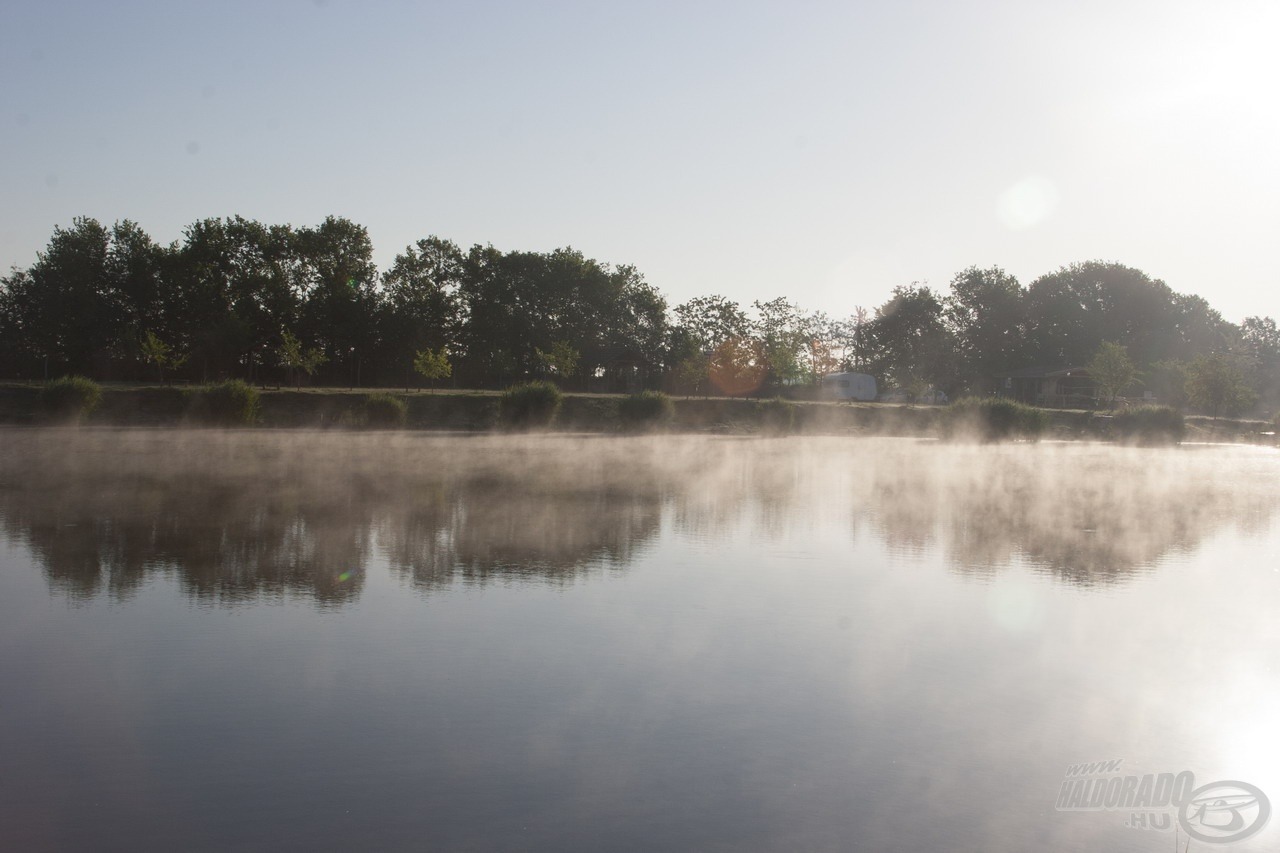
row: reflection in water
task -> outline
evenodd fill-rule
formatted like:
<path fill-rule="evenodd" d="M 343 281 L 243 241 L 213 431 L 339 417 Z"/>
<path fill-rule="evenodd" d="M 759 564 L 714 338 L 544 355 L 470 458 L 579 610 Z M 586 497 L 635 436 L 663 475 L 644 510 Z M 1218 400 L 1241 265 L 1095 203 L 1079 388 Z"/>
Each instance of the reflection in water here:
<path fill-rule="evenodd" d="M 0 698 L 11 737 L 0 739 L 0 848 L 7 850 L 297 850 L 692 851 L 1153 850 L 1169 839 L 1124 828 L 1122 815 L 1053 813 L 1065 765 L 1112 755 L 1140 773 L 1193 769 L 1199 780 L 1244 779 L 1272 795 L 1280 786 L 1268 746 L 1279 706 L 1277 535 L 1251 536 L 1270 524 L 1279 455 L 1259 449 L 1130 450 L 1088 445 L 965 446 L 906 440 L 520 437 L 342 433 L 0 430 Z M 1244 851 L 1275 849 L 1275 834 L 1239 846 Z"/>
<path fill-rule="evenodd" d="M 757 537 L 777 537 L 817 514 L 834 513 L 900 551 L 941 547 L 949 566 L 982 575 L 1022 559 L 1080 585 L 1114 582 L 1153 564 L 1169 551 L 1193 547 L 1229 522 L 1249 530 L 1264 526 L 1274 508 L 1272 455 L 1256 449 L 1131 450 L 1098 445 L 957 446 L 915 441 L 816 439 L 469 437 L 375 434 L 81 430 L 9 430 L 0 457 L 0 517 L 7 535 L 30 545 L 52 586 L 73 597 L 126 596 L 153 574 L 172 574 L 198 599 L 225 603 L 301 592 L 327 605 L 358 597 L 369 560 L 379 558 L 421 588 L 520 575 L 561 583 L 592 567 L 624 567 L 669 524 L 679 534 L 714 538 L 748 526 Z"/>
<path fill-rule="evenodd" d="M 312 592 L 320 602 L 342 601 L 355 595 L 360 586 L 368 540 L 368 516 L 358 508 L 315 495 L 298 486 L 251 484 L 242 478 L 216 476 L 208 472 L 175 472 L 163 476 L 125 470 L 115 462 L 99 467 L 98 463 L 33 472 L 7 467 L 3 503 L 4 525 L 9 534 L 25 540 L 44 568 L 51 584 L 75 597 L 89 597 L 104 589 L 117 596 L 127 595 L 142 583 L 148 572 L 176 572 L 185 586 L 201 598 L 232 601 L 297 590 Z"/>
<path fill-rule="evenodd" d="M 960 571 L 983 575 L 1021 559 L 1072 583 L 1087 586 L 1114 582 L 1153 565 L 1169 552 L 1189 550 L 1230 523 L 1249 534 L 1264 529 L 1276 506 L 1277 457 L 1269 451 L 1247 448 L 1128 449 L 1096 444 L 1019 445 L 966 447 L 929 444 L 891 464 L 876 465 L 857 486 L 856 510 L 886 541 L 908 549 L 941 543 L 947 564 Z"/>
<path fill-rule="evenodd" d="M 537 576 L 550 580 L 566 580 L 588 564 L 626 565 L 635 550 L 658 533 L 660 504 L 657 496 L 640 491 L 591 495 L 570 492 L 559 494 L 530 489 L 519 483 L 462 483 L 453 484 L 437 504 L 415 505 L 406 511 L 389 510 L 379 526 L 379 540 L 393 568 L 411 577 L 415 585 L 426 587 L 446 585 L 457 580 L 482 583 L 501 575 Z"/>
<path fill-rule="evenodd" d="M 360 593 L 367 560 L 380 554 L 417 584 L 431 586 L 460 579 L 483 581 L 497 574 L 524 573 L 560 580 L 591 564 L 619 565 L 656 533 L 665 481 L 638 444 L 582 459 L 576 453 L 582 443 L 548 439 L 537 449 L 524 440 L 448 439 L 399 436 L 210 432 L 14 431 L 0 461 L 0 513 L 8 536 L 27 542 L 53 586 L 73 596 L 128 595 L 151 573 L 173 572 L 196 597 L 226 602 L 299 591 L 326 603 L 346 602 Z M 569 481 L 556 468 L 571 458 L 582 481 Z"/>

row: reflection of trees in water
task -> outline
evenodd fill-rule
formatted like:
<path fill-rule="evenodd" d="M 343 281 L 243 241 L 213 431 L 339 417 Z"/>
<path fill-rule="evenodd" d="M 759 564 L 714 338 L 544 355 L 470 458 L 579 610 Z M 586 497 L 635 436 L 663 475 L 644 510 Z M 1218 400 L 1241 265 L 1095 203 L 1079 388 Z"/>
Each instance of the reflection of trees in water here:
<path fill-rule="evenodd" d="M 1154 565 L 1167 554 L 1190 550 L 1231 522 L 1245 532 L 1267 524 L 1276 504 L 1275 460 L 1253 449 L 1195 449 L 1139 450 L 1097 445 L 970 447 L 919 443 L 911 453 L 886 453 L 855 488 L 857 512 L 889 543 L 915 550 L 939 543 L 949 564 L 961 571 L 982 575 L 1021 558 L 1075 584 L 1092 585 L 1114 582 Z"/>
<path fill-rule="evenodd" d="M 451 487 L 447 504 L 388 511 L 381 522 L 379 540 L 393 568 L 409 576 L 416 585 L 434 587 L 460 580 L 482 584 L 498 577 L 536 576 L 555 581 L 567 581 L 592 564 L 627 565 L 637 549 L 658 534 L 661 512 L 660 495 L 641 492 L 550 492 L 531 488 L 526 484 L 463 483 Z"/>
<path fill-rule="evenodd" d="M 327 604 L 342 604 L 360 594 L 371 556 L 384 556 L 394 570 L 424 588 L 523 576 L 565 582 L 597 566 L 624 566 L 660 533 L 664 517 L 683 535 L 804 536 L 799 526 L 824 513 L 873 531 L 893 549 L 922 550 L 937 544 L 955 568 L 980 575 L 1022 559 L 1082 585 L 1119 580 L 1177 550 L 1192 548 L 1226 524 L 1266 525 L 1274 508 L 1274 460 L 1255 451 L 1131 450 L 1100 446 L 949 446 L 930 442 L 830 439 L 744 441 L 694 437 L 592 439 L 305 433 L 12 430 L 0 452 L 0 517 L 9 536 L 27 542 L 53 586 L 75 597 L 129 594 L 155 575 L 171 575 L 199 600 L 228 602 L 301 593 Z"/>
<path fill-rule="evenodd" d="M 813 453 L 814 443 L 785 439 L 684 439 L 693 450 L 684 454 L 689 471 L 672 475 L 671 482 L 680 486 L 670 491 L 673 525 L 683 534 L 699 537 L 730 536 L 744 529 L 765 539 L 785 536 L 799 520 L 798 506 L 811 496 L 806 487 L 823 488 L 819 458 Z"/>
<path fill-rule="evenodd" d="M 293 490 L 263 490 L 235 480 L 223 480 L 205 475 L 172 478 L 104 476 L 84 471 L 26 480 L 25 489 L 6 484 L 0 503 L 7 533 L 26 540 L 53 586 L 75 597 L 90 597 L 104 590 L 118 597 L 132 593 L 153 573 L 174 573 L 187 591 L 201 599 L 234 601 L 303 590 L 322 602 L 338 603 L 354 597 L 361 587 L 367 546 L 368 521 Z"/>
<path fill-rule="evenodd" d="M 199 599 L 230 601 L 301 592 L 325 603 L 343 603 L 359 594 L 370 554 L 384 553 L 392 566 L 424 586 L 523 574 L 563 580 L 592 564 L 624 564 L 659 530 L 664 479 L 643 453 L 592 454 L 587 460 L 560 452 L 576 448 L 548 439 L 541 449 L 557 453 L 530 453 L 529 441 L 478 442 L 315 434 L 302 441 L 276 433 L 19 432 L 0 457 L 0 516 L 9 535 L 27 542 L 53 586 L 77 597 L 130 594 L 154 574 L 172 574 Z M 565 476 L 567 458 L 576 476 Z M 649 447 L 637 441 L 631 451 Z"/>

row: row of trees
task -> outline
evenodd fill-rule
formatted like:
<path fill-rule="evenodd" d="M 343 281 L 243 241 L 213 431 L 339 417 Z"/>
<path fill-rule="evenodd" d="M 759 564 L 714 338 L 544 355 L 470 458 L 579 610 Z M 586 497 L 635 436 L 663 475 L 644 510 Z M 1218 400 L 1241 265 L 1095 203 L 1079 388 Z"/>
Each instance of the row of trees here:
<path fill-rule="evenodd" d="M 406 248 L 384 272 L 376 269 L 366 228 L 334 216 L 315 227 L 269 225 L 237 217 L 195 222 L 171 245 L 158 244 L 130 220 L 107 227 L 86 217 L 57 230 L 31 267 L 0 278 L 0 373 L 26 379 L 75 371 L 104 379 L 239 377 L 258 382 L 311 381 L 348 385 L 393 385 L 449 377 L 458 385 L 492 387 L 530 376 L 551 376 L 570 387 L 616 389 L 649 386 L 690 393 L 764 393 L 845 368 L 872 373 L 882 385 L 918 393 L 931 386 L 950 394 L 991 391 L 999 374 L 1032 366 L 1084 366 L 1108 343 L 1123 344 L 1139 379 L 1164 399 L 1179 403 L 1189 363 L 1213 355 L 1237 373 L 1263 408 L 1280 404 L 1280 334 L 1270 317 L 1251 317 L 1239 325 L 1228 322 L 1200 296 L 1183 294 L 1129 266 L 1093 261 L 1064 267 L 1025 285 L 998 268 L 962 270 L 943 294 L 920 282 L 895 288 L 884 304 L 840 317 L 805 310 L 784 297 L 743 306 L 719 294 L 699 297 L 673 307 L 634 267 L 602 264 L 568 248 L 540 254 L 475 245 L 467 250 L 433 235 Z"/>
<path fill-rule="evenodd" d="M 600 375 L 637 365 L 651 371 L 662 366 L 667 304 L 633 267 L 602 265 L 569 248 L 547 253 L 499 251 L 490 246 L 475 246 L 465 253 L 449 241 L 430 236 L 407 248 L 383 274 L 376 269 L 366 228 L 333 216 L 314 228 L 271 226 L 237 217 L 203 220 L 187 228 L 181 241 L 162 247 L 129 220 L 108 228 L 91 219 L 77 219 L 69 229 L 58 228 L 34 265 L 0 279 L 0 368 L 6 375 L 26 377 L 75 372 L 106 379 L 158 378 L 164 372 L 191 378 L 241 377 L 251 381 L 280 381 L 306 374 L 331 384 L 390 385 L 408 382 L 424 353 L 445 351 L 461 382 L 480 385 L 498 384 L 544 369 L 540 354 L 571 341 L 582 368 Z"/>

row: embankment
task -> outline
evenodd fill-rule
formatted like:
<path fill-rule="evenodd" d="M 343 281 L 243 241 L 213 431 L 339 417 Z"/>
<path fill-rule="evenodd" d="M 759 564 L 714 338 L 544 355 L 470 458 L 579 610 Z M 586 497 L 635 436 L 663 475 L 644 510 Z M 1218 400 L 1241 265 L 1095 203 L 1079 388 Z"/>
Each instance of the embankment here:
<path fill-rule="evenodd" d="M 673 431 L 736 434 L 780 432 L 835 435 L 937 436 L 945 407 L 887 404 L 796 401 L 790 404 L 789 424 L 779 429 L 777 406 L 760 400 L 733 398 L 674 398 Z M 269 428 L 354 428 L 361 424 L 359 413 L 370 389 L 267 389 L 260 392 L 259 426 Z M 84 423 L 105 426 L 191 426 L 190 389 L 172 386 L 104 385 L 101 403 Z M 400 392 L 383 389 L 406 401 L 408 429 L 456 431 L 485 431 L 498 428 L 498 393 L 483 391 Z M 607 433 L 621 431 L 617 395 L 566 394 L 555 426 L 556 430 Z M 1270 441 L 1266 422 L 1188 416 L 1186 441 Z M 1107 437 L 1107 416 L 1083 411 L 1050 411 L 1050 426 L 1045 438 L 1097 439 Z M 40 423 L 37 402 L 39 385 L 0 384 L 0 424 L 29 425 Z"/>

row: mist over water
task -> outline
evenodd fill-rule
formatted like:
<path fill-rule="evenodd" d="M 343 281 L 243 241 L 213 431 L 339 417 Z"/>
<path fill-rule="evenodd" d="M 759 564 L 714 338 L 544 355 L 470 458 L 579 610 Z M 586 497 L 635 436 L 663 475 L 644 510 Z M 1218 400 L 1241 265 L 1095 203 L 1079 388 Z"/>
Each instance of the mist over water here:
<path fill-rule="evenodd" d="M 14 430 L 0 453 L 0 521 L 10 539 L 29 545 L 55 588 L 71 596 L 127 595 L 154 574 L 175 573 L 191 594 L 227 603 L 291 591 L 330 605 L 358 596 L 368 561 L 380 559 L 421 587 L 523 576 L 562 581 L 590 567 L 626 568 L 634 554 L 662 534 L 726 537 L 746 524 L 755 539 L 819 523 L 905 551 L 939 548 L 954 570 L 982 574 L 1022 561 L 1076 584 L 1109 584 L 1153 566 L 1167 553 L 1188 550 L 1226 525 L 1246 533 L 1267 529 L 1277 502 L 1277 455 L 1251 447 L 1209 447 L 1157 450 L 1073 443 L 985 445 L 912 440 L 536 437 L 443 437 L 422 435 L 140 430 Z"/>
<path fill-rule="evenodd" d="M 1167 849 L 1169 836 L 1124 829 L 1122 816 L 1053 813 L 1064 765 L 1117 756 L 1155 772 L 1193 769 L 1200 778 L 1242 778 L 1280 790 L 1265 739 L 1280 707 L 1277 561 L 1280 454 L 1250 447 L 1125 448 L 1089 443 L 984 445 L 907 439 L 507 436 L 319 432 L 11 429 L 0 447 L 0 672 L 10 729 L 24 734 L 2 745 L 0 846 L 12 849 L 334 849 L 368 843 L 383 849 L 682 850 Z M 1275 827 L 1235 849 L 1272 849 Z"/>

